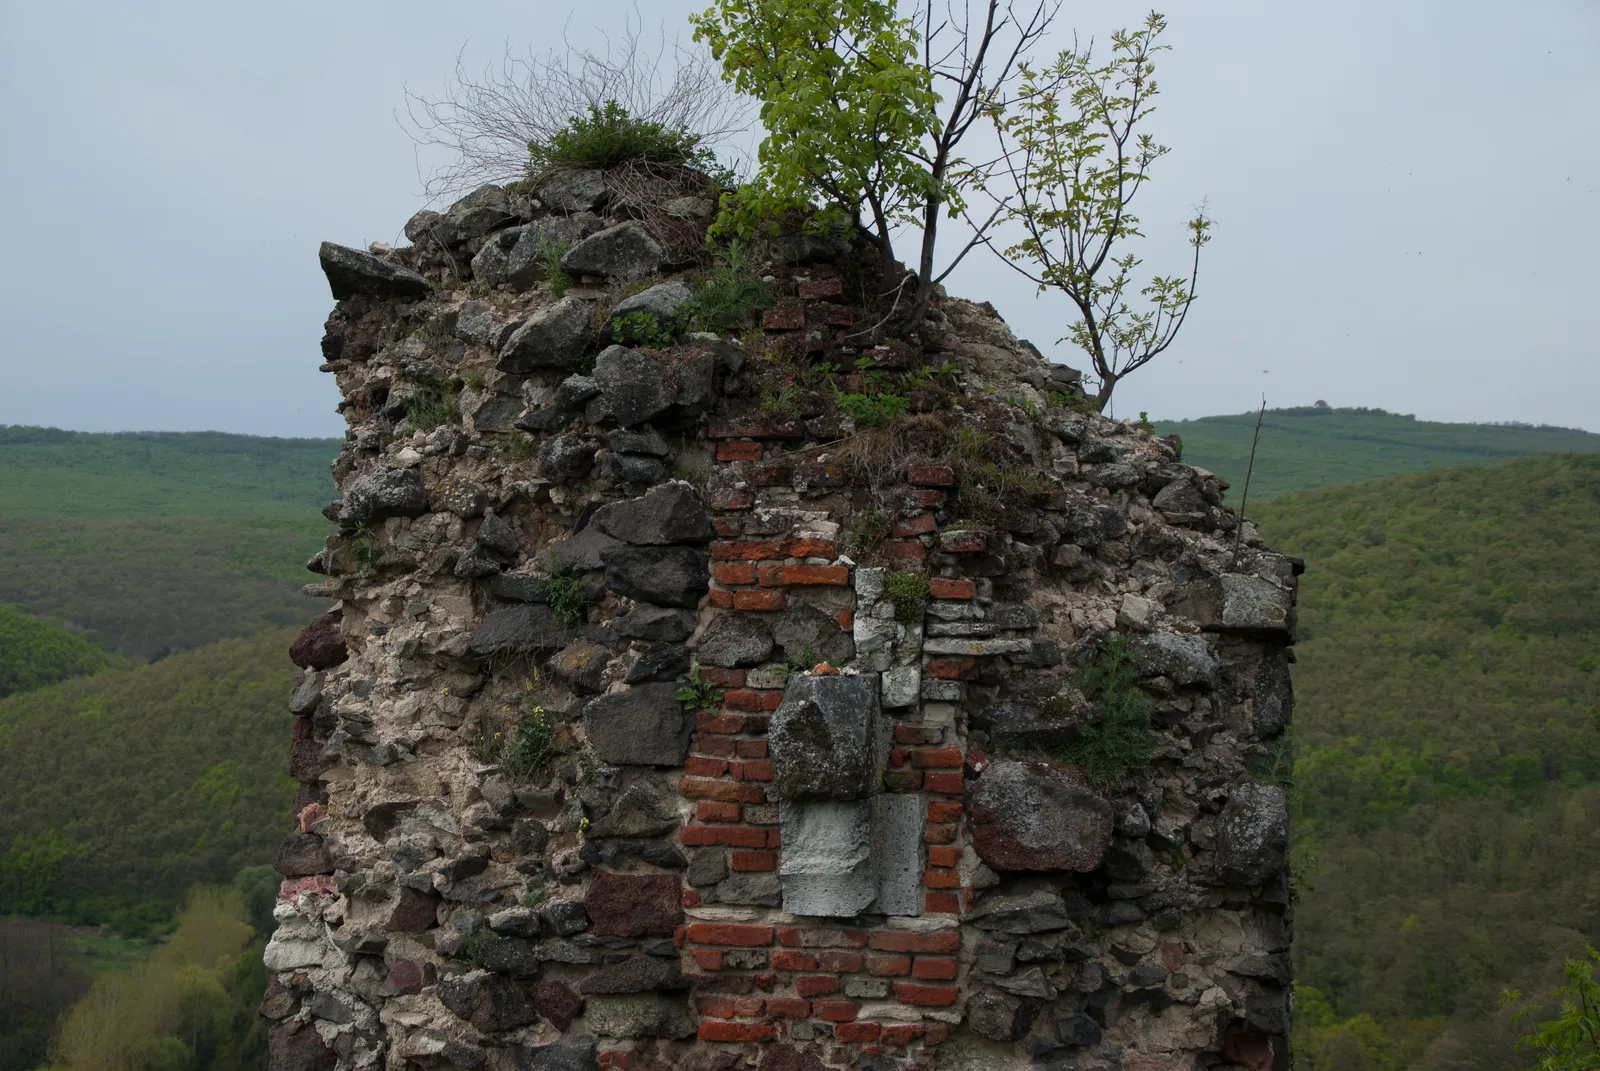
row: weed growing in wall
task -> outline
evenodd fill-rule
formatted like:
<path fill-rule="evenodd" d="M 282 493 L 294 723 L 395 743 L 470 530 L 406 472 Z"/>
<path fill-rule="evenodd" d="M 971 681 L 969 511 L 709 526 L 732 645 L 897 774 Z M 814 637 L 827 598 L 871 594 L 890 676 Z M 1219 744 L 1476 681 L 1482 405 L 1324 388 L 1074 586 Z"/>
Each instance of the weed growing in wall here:
<path fill-rule="evenodd" d="M 681 335 L 681 328 L 675 321 L 665 320 L 656 314 L 644 311 L 634 311 L 615 318 L 612 322 L 612 339 L 619 344 L 631 344 L 660 348 L 673 345 Z"/>
<path fill-rule="evenodd" d="M 1150 700 L 1138 686 L 1131 645 L 1126 636 L 1119 633 L 1103 638 L 1092 662 L 1079 673 L 1079 687 L 1094 705 L 1098 721 L 1081 726 L 1079 738 L 1061 751 L 1061 758 L 1075 766 L 1094 783 L 1104 785 L 1121 781 L 1132 771 L 1146 766 L 1154 755 L 1154 742 L 1149 727 Z"/>
<path fill-rule="evenodd" d="M 708 272 L 705 281 L 684 311 L 696 330 L 722 333 L 743 327 L 754 314 L 773 305 L 773 297 L 770 286 L 749 272 L 747 255 L 742 243 L 731 243 L 719 263 Z"/>
<path fill-rule="evenodd" d="M 501 763 L 512 776 L 524 777 L 538 769 L 550 754 L 554 737 L 555 721 L 543 706 L 533 705 L 506 739 Z"/>
<path fill-rule="evenodd" d="M 561 260 L 568 247 L 565 241 L 552 241 L 548 236 L 541 236 L 540 255 L 549 284 L 551 297 L 558 300 L 563 297 L 572 280 L 570 275 L 562 265 Z"/>
<path fill-rule="evenodd" d="M 412 431 L 430 431 L 442 426 L 457 424 L 460 419 L 456 393 L 430 389 L 424 389 L 404 399 L 404 426 Z"/>
<path fill-rule="evenodd" d="M 926 576 L 920 573 L 895 571 L 888 573 L 885 580 L 885 592 L 895 608 L 895 619 L 903 624 L 914 624 L 921 621 L 929 594 L 929 582 Z"/>
<path fill-rule="evenodd" d="M 631 160 L 644 160 L 658 163 L 699 165 L 715 163 L 711 153 L 699 147 L 701 136 L 686 129 L 673 129 L 663 124 L 635 117 L 616 100 L 606 100 L 603 105 L 589 105 L 587 115 L 571 116 L 567 126 L 542 140 L 530 142 L 530 173 L 557 167 L 609 168 Z"/>
<path fill-rule="evenodd" d="M 571 630 L 584 623 L 588 606 L 588 599 L 582 588 L 581 580 L 575 572 L 568 570 L 554 572 L 541 584 L 541 594 L 546 604 L 565 629 Z"/>
<path fill-rule="evenodd" d="M 713 710 L 722 703 L 723 693 L 715 685 L 703 678 L 699 667 L 695 667 L 675 692 L 675 697 L 688 713 Z"/>

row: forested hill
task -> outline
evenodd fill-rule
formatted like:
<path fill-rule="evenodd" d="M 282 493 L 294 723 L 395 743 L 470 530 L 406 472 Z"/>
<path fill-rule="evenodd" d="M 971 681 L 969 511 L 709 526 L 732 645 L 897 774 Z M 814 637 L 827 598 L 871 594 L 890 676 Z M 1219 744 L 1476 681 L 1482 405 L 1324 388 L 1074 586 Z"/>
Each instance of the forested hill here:
<path fill-rule="evenodd" d="M 232 636 L 305 622 L 320 606 L 298 592 L 310 577 L 302 566 L 330 528 L 317 511 L 335 495 L 328 467 L 339 446 L 338 440 L 279 439 L 212 433 L 139 433 L 93 434 L 32 427 L 0 426 L 0 599 L 50 623 L 98 633 L 113 651 L 146 659 Z"/>
<path fill-rule="evenodd" d="M 1432 422 L 1370 408 L 1303 407 L 1266 410 L 1249 493 L 1254 500 L 1326 485 L 1345 484 L 1462 463 L 1489 463 L 1525 455 L 1567 452 L 1600 453 L 1600 435 L 1576 429 L 1512 424 L 1459 424 Z M 1212 470 L 1233 484 L 1228 500 L 1237 505 L 1243 488 L 1257 416 L 1255 412 L 1177 422 L 1156 422 L 1161 435 L 1179 434 L 1184 442 L 1184 460 Z"/>
<path fill-rule="evenodd" d="M 1296 669 L 1295 856 L 1300 888 L 1296 941 L 1298 1059 L 1317 1071 L 1509 1070 L 1529 1065 L 1496 998 L 1507 984 L 1545 999 L 1565 958 L 1600 940 L 1600 455 L 1564 455 L 1435 470 L 1267 501 L 1255 513 L 1265 537 L 1286 552 L 1305 557 Z"/>

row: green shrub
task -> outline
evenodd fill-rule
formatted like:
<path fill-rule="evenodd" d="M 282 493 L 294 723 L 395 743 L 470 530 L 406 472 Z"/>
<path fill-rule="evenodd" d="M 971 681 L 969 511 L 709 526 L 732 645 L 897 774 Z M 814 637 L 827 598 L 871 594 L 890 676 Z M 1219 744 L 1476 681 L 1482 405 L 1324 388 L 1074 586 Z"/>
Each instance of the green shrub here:
<path fill-rule="evenodd" d="M 601 106 L 590 105 L 586 116 L 571 116 L 567 126 L 542 141 L 530 141 L 530 170 L 535 172 L 558 166 L 590 168 L 609 168 L 633 160 L 672 164 L 708 165 L 713 161 L 710 152 L 700 147 L 701 136 L 685 129 L 672 129 L 662 124 L 634 117 L 616 100 L 608 100 Z"/>
<path fill-rule="evenodd" d="M 920 573 L 895 571 L 888 574 L 885 581 L 885 591 L 894 606 L 896 620 L 904 624 L 913 624 L 921 621 L 929 593 L 929 582 L 926 576 Z"/>
<path fill-rule="evenodd" d="M 909 399 L 901 395 L 889 393 L 872 394 L 858 393 L 839 393 L 836 397 L 837 404 L 854 422 L 858 428 L 872 428 L 887 424 L 895 418 L 909 411 Z"/>
<path fill-rule="evenodd" d="M 762 280 L 749 272 L 747 255 L 742 245 L 736 242 L 730 245 L 721 262 L 711 269 L 702 285 L 684 312 L 696 330 L 724 333 L 744 326 L 753 314 L 772 305 L 774 300 L 770 287 Z"/>
<path fill-rule="evenodd" d="M 664 320 L 656 314 L 641 310 L 614 317 L 612 323 L 612 338 L 618 344 L 632 344 L 650 347 L 665 347 L 673 345 L 681 335 L 681 326 L 676 319 Z"/>
<path fill-rule="evenodd" d="M 566 629 L 573 630 L 584 623 L 588 606 L 588 599 L 582 588 L 581 580 L 575 572 L 566 570 L 556 572 L 547 577 L 541 586 L 541 593 L 546 604 Z"/>
<path fill-rule="evenodd" d="M 1099 722 L 1081 726 L 1079 738 L 1061 751 L 1061 758 L 1075 766 L 1094 783 L 1104 785 L 1121 781 L 1133 770 L 1147 766 L 1154 754 L 1154 742 L 1149 727 L 1150 700 L 1138 686 L 1131 645 L 1126 636 L 1119 633 L 1103 638 L 1093 662 L 1079 673 L 1079 687 L 1092 700 Z"/>

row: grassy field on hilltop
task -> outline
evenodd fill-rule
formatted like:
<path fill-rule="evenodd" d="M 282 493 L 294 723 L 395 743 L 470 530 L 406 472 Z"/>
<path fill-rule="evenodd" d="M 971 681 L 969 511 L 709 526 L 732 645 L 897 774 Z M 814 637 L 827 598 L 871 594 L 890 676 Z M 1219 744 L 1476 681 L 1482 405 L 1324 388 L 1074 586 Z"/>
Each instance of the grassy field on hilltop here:
<path fill-rule="evenodd" d="M 1508 1070 L 1528 1063 L 1511 1045 L 1517 1032 L 1496 1002 L 1506 984 L 1543 996 L 1559 977 L 1561 960 L 1600 940 L 1600 456 L 1567 454 L 1427 471 L 1359 485 L 1308 492 L 1262 504 L 1257 518 L 1266 539 L 1307 561 L 1300 604 L 1302 630 L 1296 669 L 1295 857 L 1302 874 L 1296 941 L 1298 1060 L 1319 1071 Z"/>
<path fill-rule="evenodd" d="M 97 632 L 111 649 L 129 657 L 150 658 L 232 636 L 306 621 L 321 605 L 299 594 L 299 587 L 312 577 L 302 567 L 330 527 L 317 511 L 335 496 L 327 465 L 337 451 L 338 440 L 276 439 L 208 433 L 143 433 L 93 434 L 24 427 L 0 427 L 0 598 L 50 623 Z"/>
<path fill-rule="evenodd" d="M 1250 488 L 1251 499 L 1271 497 L 1320 486 L 1345 484 L 1463 463 L 1490 463 L 1518 456 L 1566 452 L 1600 452 L 1600 435 L 1580 430 L 1540 426 L 1437 423 L 1376 409 L 1304 407 L 1266 410 Z M 1184 460 L 1214 471 L 1233 484 L 1228 500 L 1236 504 L 1243 489 L 1257 413 L 1249 413 L 1177 422 L 1157 421 L 1159 434 L 1179 434 L 1184 440 Z"/>

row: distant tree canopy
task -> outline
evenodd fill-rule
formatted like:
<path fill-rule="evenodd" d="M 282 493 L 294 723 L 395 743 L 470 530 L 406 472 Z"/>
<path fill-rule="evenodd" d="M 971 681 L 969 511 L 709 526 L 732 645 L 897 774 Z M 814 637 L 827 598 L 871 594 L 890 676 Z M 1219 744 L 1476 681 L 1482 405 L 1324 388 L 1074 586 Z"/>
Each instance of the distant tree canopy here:
<path fill-rule="evenodd" d="M 89 636 L 49 625 L 14 606 L 0 604 L 0 698 L 58 682 L 67 678 L 90 674 L 118 663 L 119 659 Z"/>

